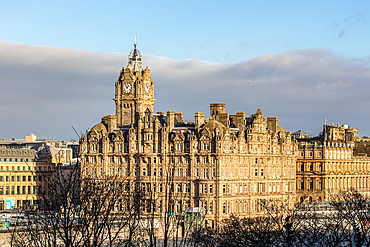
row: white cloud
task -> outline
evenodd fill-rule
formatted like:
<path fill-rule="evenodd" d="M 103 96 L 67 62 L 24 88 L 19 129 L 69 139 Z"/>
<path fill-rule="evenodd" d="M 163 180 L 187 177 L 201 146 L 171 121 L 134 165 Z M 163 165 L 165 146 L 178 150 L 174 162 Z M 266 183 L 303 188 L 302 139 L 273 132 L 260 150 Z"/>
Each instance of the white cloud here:
<path fill-rule="evenodd" d="M 148 65 L 151 71 L 152 78 L 156 86 L 156 98 L 155 111 L 183 111 L 185 119 L 192 120 L 195 112 L 201 111 L 208 115 L 209 111 L 209 103 L 220 102 L 226 103 L 226 109 L 231 115 L 243 110 L 248 115 L 255 112 L 257 108 L 261 108 L 266 116 L 278 116 L 280 125 L 290 131 L 302 129 L 310 133 L 320 132 L 325 116 L 331 122 L 337 122 L 359 128 L 362 135 L 370 135 L 368 124 L 370 117 L 367 112 L 370 106 L 368 83 L 370 79 L 369 61 L 342 58 L 326 50 L 315 49 L 313 50 L 294 50 L 274 55 L 266 54 L 240 62 L 228 63 L 214 63 L 197 60 L 187 60 L 181 61 L 149 55 L 143 55 L 143 66 Z M 6 42 L 0 42 L 0 111 L 2 115 L 0 138 L 23 138 L 26 134 L 34 133 L 42 137 L 47 136 L 62 139 L 76 138 L 71 124 L 79 131 L 84 131 L 99 122 L 103 115 L 114 113 L 114 84 L 122 67 L 127 65 L 127 54 L 98 52 Z"/>

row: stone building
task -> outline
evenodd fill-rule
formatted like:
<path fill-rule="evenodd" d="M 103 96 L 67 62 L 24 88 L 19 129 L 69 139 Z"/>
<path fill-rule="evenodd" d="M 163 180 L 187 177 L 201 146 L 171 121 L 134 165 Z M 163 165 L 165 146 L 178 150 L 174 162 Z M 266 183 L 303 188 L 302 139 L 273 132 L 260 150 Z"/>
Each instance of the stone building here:
<path fill-rule="evenodd" d="M 358 130 L 349 128 L 345 126 L 324 125 L 322 135 L 310 138 L 297 138 L 299 145 L 299 149 L 296 174 L 297 178 L 297 199 L 302 202 L 319 202 L 331 200 L 331 196 L 343 191 L 351 189 L 359 191 L 365 195 L 369 195 L 370 189 L 370 158 L 363 156 L 354 156 L 355 140 L 358 136 Z"/>
<path fill-rule="evenodd" d="M 143 70 L 141 56 L 135 45 L 129 56 L 128 66 L 122 69 L 115 85 L 116 114 L 104 116 L 102 121 L 87 131 L 80 141 L 81 167 L 82 176 L 86 178 L 106 178 L 112 176 L 127 178 L 143 191 L 149 191 L 155 195 L 153 200 L 142 210 L 148 212 L 182 214 L 185 208 L 201 207 L 206 221 L 210 227 L 215 227 L 232 213 L 244 216 L 258 216 L 263 210 L 261 202 L 268 200 L 283 202 L 292 207 L 295 201 L 296 189 L 296 179 L 295 174 L 297 145 L 290 133 L 280 126 L 276 117 L 264 117 L 260 109 L 249 117 L 243 111 L 230 116 L 225 110 L 225 104 L 210 104 L 210 119 L 205 119 L 204 113 L 196 112 L 192 123 L 183 120 L 183 114 L 170 111 L 154 113 L 154 86 L 148 67 Z M 172 199 L 166 197 L 168 189 L 174 192 Z M 171 207 L 163 207 L 167 203 L 171 203 Z"/>
<path fill-rule="evenodd" d="M 69 164 L 72 159 L 72 149 L 68 148 L 57 148 L 52 145 L 46 140 L 37 140 L 35 135 L 30 135 L 24 140 L 0 140 L 0 210 L 7 209 L 20 209 L 24 207 L 33 206 L 37 205 L 39 199 L 38 192 L 39 189 L 46 189 L 47 182 L 52 176 L 57 164 Z"/>

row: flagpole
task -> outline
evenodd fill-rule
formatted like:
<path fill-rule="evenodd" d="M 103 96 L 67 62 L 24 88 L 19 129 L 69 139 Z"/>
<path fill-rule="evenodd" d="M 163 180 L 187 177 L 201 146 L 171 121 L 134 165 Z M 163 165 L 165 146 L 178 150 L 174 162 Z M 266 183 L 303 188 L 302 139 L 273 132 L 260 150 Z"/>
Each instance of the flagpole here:
<path fill-rule="evenodd" d="M 325 120 L 324 131 L 324 145 L 326 145 L 326 127 L 327 123 L 326 125 L 327 121 L 327 119 L 325 116 Z"/>

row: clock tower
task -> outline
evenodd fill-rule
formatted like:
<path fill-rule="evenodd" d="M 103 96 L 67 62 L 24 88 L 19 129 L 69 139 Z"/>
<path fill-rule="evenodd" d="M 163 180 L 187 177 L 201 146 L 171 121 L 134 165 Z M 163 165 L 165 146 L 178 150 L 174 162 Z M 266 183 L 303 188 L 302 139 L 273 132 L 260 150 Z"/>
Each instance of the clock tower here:
<path fill-rule="evenodd" d="M 142 56 L 140 52 L 137 48 L 137 45 L 135 41 L 134 47 L 131 51 L 128 58 L 128 64 L 126 68 L 122 68 L 120 75 L 115 85 L 115 96 L 114 100 L 116 104 L 117 125 L 120 126 L 134 124 L 138 117 L 140 118 L 144 116 L 144 112 L 148 109 L 153 113 L 153 108 L 155 100 L 154 97 L 154 84 L 151 79 L 149 67 L 143 69 L 142 64 Z"/>

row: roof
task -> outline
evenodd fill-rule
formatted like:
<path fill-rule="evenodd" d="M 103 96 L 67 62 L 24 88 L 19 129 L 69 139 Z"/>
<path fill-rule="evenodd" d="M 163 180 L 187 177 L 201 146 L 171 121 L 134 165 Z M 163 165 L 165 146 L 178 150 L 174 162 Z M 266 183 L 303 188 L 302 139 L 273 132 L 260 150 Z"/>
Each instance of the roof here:
<path fill-rule="evenodd" d="M 302 130 L 298 130 L 298 131 L 293 132 L 292 135 L 308 135 L 310 134 Z"/>

